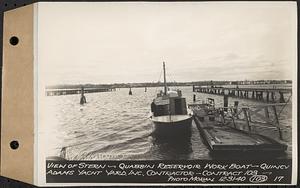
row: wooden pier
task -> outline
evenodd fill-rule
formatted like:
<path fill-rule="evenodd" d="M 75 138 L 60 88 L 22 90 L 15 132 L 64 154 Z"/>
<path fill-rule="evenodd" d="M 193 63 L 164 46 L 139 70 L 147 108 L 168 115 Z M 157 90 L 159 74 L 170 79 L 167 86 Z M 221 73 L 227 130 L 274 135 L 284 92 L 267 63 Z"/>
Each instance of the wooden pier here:
<path fill-rule="evenodd" d="M 68 95 L 77 94 L 81 94 L 81 89 L 83 88 L 75 88 L 73 89 L 46 89 L 46 96 L 51 96 Z M 84 93 L 88 93 L 103 92 L 108 92 L 115 91 L 115 88 L 84 88 Z"/>
<path fill-rule="evenodd" d="M 242 107 L 244 108 L 237 108 L 233 107 L 221 108 L 215 109 L 213 104 L 192 104 L 188 106 L 194 111 L 194 120 L 199 131 L 200 131 L 201 135 L 211 151 L 216 153 L 221 152 L 233 152 L 237 153 L 248 152 L 263 152 L 261 153 L 272 152 L 279 153 L 283 152 L 287 149 L 287 145 L 283 141 L 282 130 L 279 124 L 275 105 L 268 104 L 270 105 L 259 106 L 252 108 Z"/>
<path fill-rule="evenodd" d="M 219 95 L 227 95 L 232 97 L 236 97 L 240 98 L 258 100 L 256 101 L 273 102 L 278 102 L 283 103 L 287 100 L 284 97 L 284 93 L 288 93 L 292 94 L 292 89 L 291 87 L 285 88 L 259 88 L 245 87 L 241 88 L 237 87 L 236 88 L 224 87 L 219 87 L 209 86 L 211 87 L 205 86 L 194 86 L 193 84 L 193 92 L 197 92 L 204 93 Z"/>

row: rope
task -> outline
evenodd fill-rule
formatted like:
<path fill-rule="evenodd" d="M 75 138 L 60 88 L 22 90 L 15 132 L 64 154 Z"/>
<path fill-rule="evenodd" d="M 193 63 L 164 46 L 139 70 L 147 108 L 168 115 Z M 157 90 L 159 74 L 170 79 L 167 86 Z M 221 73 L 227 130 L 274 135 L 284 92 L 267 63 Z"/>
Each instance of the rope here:
<path fill-rule="evenodd" d="M 157 83 L 160 81 L 162 75 L 162 71 L 161 69 L 160 73 Z M 158 87 L 156 87 L 155 92 L 156 93 L 157 93 Z"/>
<path fill-rule="evenodd" d="M 168 79 L 168 80 L 171 80 L 171 82 L 173 81 L 173 84 L 175 84 L 174 86 L 176 91 L 178 89 L 178 86 L 176 85 L 176 82 L 173 76 L 169 71 L 167 75 L 171 79 Z M 170 82 L 170 81 L 169 82 Z"/>

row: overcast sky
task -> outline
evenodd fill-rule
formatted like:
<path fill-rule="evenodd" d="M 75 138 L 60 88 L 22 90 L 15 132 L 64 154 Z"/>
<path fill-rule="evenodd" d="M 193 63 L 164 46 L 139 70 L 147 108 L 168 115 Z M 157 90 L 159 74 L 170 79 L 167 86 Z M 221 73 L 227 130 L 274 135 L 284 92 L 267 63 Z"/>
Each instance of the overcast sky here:
<path fill-rule="evenodd" d="M 286 2 L 266 2 L 210 3 L 92 3 L 38 3 L 38 58 L 39 72 L 47 84 L 105 83 L 142 82 L 158 82 L 162 67 L 162 61 L 166 62 L 169 81 L 232 80 L 283 79 L 292 79 L 293 66 L 296 62 L 296 3 Z"/>

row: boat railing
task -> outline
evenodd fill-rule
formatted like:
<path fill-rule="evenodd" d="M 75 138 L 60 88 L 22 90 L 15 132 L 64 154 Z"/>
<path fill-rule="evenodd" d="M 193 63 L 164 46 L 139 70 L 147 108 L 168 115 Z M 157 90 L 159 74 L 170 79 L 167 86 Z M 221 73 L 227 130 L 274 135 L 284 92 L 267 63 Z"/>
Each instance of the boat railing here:
<path fill-rule="evenodd" d="M 219 122 L 219 124 L 224 125 L 229 125 L 233 128 L 251 133 L 260 134 L 269 137 L 274 137 L 275 134 L 280 140 L 285 140 L 284 135 L 285 129 L 289 129 L 291 127 L 285 127 L 280 124 L 280 115 L 287 104 L 285 103 L 277 103 L 269 104 L 245 106 L 241 106 L 217 107 L 213 107 L 209 104 L 194 104 L 188 106 L 193 110 L 195 115 L 202 116 L 209 116 L 214 115 L 214 120 Z"/>
<path fill-rule="evenodd" d="M 275 104 L 270 104 L 251 106 L 236 107 L 236 106 L 226 108 L 222 107 L 215 110 L 220 112 L 219 113 L 223 119 L 223 122 L 226 123 L 226 121 L 231 121 L 234 128 L 238 129 L 245 130 L 251 133 L 262 134 L 268 136 L 273 136 L 275 132 L 277 136 L 280 140 L 284 140 L 283 129 L 290 127 L 283 127 L 280 123 L 280 115 L 282 111 L 286 104 L 277 104 L 273 103 Z"/>

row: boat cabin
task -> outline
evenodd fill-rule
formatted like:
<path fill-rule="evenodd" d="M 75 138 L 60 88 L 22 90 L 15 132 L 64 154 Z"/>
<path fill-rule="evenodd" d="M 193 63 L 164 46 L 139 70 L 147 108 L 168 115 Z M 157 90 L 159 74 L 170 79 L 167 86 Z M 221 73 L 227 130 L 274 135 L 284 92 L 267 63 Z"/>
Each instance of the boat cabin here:
<path fill-rule="evenodd" d="M 186 115 L 187 113 L 186 102 L 185 98 L 182 98 L 182 95 L 180 90 L 176 90 L 178 91 L 168 91 L 167 94 L 162 93 L 164 92 L 159 93 L 156 99 L 155 98 L 151 104 L 151 112 L 152 110 L 154 116 L 158 116 L 175 115 Z"/>

